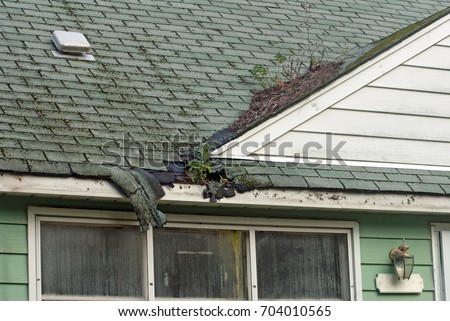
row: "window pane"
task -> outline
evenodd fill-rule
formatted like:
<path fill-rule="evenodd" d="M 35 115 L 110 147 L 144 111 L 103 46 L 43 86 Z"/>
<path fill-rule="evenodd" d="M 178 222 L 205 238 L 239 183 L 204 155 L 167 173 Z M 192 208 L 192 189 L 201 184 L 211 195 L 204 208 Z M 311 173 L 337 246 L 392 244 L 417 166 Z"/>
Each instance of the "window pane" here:
<path fill-rule="evenodd" d="M 257 275 L 258 279 L 258 296 L 262 299 L 305 299 L 310 300 L 327 299 L 350 300 L 347 238 L 347 234 L 325 234 L 270 232 L 256 232 Z"/>
<path fill-rule="evenodd" d="M 162 228 L 154 231 L 155 284 L 157 297 L 196 298 L 247 299 L 247 286 L 246 232 L 239 231 L 209 230 Z"/>
<path fill-rule="evenodd" d="M 141 234 L 138 227 L 92 226 L 56 223 L 50 222 L 42 222 L 41 227 L 42 294 L 47 295 L 99 296 L 144 297 L 143 286 L 143 245 L 142 238 L 146 236 Z"/>

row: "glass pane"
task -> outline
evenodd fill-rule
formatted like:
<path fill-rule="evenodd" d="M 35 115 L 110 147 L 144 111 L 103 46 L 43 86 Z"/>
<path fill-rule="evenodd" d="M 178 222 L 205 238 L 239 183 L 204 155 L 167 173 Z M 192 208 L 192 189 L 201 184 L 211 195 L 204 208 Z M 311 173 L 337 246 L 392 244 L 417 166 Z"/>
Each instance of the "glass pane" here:
<path fill-rule="evenodd" d="M 154 231 L 155 284 L 157 297 L 188 298 L 200 298 L 247 299 L 247 265 L 246 252 L 247 236 L 246 232 L 238 231 L 162 228 Z"/>
<path fill-rule="evenodd" d="M 257 275 L 258 279 L 258 294 L 260 299 L 299 299 L 316 300 L 320 299 L 331 300 L 350 300 L 347 234 L 324 234 L 302 233 L 268 232 L 256 232 Z"/>
<path fill-rule="evenodd" d="M 80 225 L 46 222 L 42 222 L 41 227 L 41 246 L 42 294 L 47 295 L 98 296 L 144 297 L 143 286 L 144 275 L 142 266 L 143 262 L 143 235 L 135 225 L 127 227 Z"/>

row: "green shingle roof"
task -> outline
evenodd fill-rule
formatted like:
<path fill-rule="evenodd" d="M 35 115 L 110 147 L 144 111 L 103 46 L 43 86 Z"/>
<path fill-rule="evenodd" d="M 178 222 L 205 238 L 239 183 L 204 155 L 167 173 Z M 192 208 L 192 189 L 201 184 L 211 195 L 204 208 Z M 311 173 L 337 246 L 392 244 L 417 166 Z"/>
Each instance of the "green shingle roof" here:
<path fill-rule="evenodd" d="M 406 169 L 369 167 L 340 166 L 330 166 L 326 165 L 314 166 L 302 164 L 286 164 L 263 162 L 236 161 L 226 167 L 226 175 L 230 180 L 252 188 L 315 189 L 321 189 L 378 192 L 392 192 L 405 193 L 450 195 L 450 172 L 429 170 Z"/>
<path fill-rule="evenodd" d="M 141 148 L 126 156 L 121 165 L 136 164 L 136 158 L 147 157 L 144 167 L 165 170 L 162 162 L 149 161 L 179 159 L 175 144 L 168 144 L 176 135 L 183 137 L 195 133 L 198 140 L 208 137 L 232 124 L 237 117 L 247 109 L 254 89 L 258 87 L 248 71 L 256 64 L 269 65 L 277 53 L 305 52 L 309 41 L 323 49 L 325 59 L 332 60 L 357 47 L 363 47 L 443 9 L 448 5 L 448 1 L 341 0 L 337 1 L 311 0 L 307 9 L 302 9 L 298 1 L 285 0 L 265 1 L 235 0 L 162 1 L 38 0 L 0 0 L 0 170 L 59 175 L 103 175 L 101 164 L 122 152 L 125 136 L 129 140 L 126 144 L 140 143 Z M 82 32 L 90 42 L 95 62 L 56 58 L 52 54 L 51 34 L 55 29 Z M 390 182 L 390 177 L 383 180 L 353 178 L 348 174 L 334 174 L 313 170 L 317 175 L 305 176 L 300 185 L 310 187 L 315 184 L 345 188 L 370 182 L 371 190 L 386 188 L 380 182 Z M 251 173 L 271 181 L 295 186 L 294 179 L 286 173 Z M 419 177 L 420 182 L 394 181 L 411 189 L 426 189 L 426 182 Z M 444 181 L 439 187 L 445 191 L 449 190 Z"/>

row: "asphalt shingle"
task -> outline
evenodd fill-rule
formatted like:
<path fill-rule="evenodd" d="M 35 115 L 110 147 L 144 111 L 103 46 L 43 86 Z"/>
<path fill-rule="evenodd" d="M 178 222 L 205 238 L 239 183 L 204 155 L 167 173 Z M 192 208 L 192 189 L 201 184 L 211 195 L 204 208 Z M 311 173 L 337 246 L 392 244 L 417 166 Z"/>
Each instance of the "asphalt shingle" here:
<path fill-rule="evenodd" d="M 375 183 L 371 181 L 346 179 L 342 179 L 341 182 L 347 190 L 354 190 L 373 191 L 377 191 L 379 190 Z"/>
<path fill-rule="evenodd" d="M 305 177 L 306 182 L 307 181 L 309 188 L 333 189 L 344 189 L 344 187 L 340 181 L 341 180 L 329 178 L 313 177 Z"/>
<path fill-rule="evenodd" d="M 346 171 L 342 171 L 322 170 L 318 169 L 316 172 L 322 177 L 327 178 L 349 179 L 350 179 L 354 178 L 351 172 Z"/>
<path fill-rule="evenodd" d="M 409 185 L 414 192 L 419 193 L 425 193 L 438 194 L 442 194 L 446 193 L 444 191 L 439 185 L 435 184 L 412 183 L 409 183 Z"/>
<path fill-rule="evenodd" d="M 240 161 L 239 166 L 226 166 L 226 173 L 228 178 L 232 180 L 239 180 L 240 177 L 244 176 L 248 179 L 252 177 L 260 177 L 264 170 L 259 172 L 261 168 L 265 169 L 264 174 L 268 174 L 269 170 L 275 173 L 274 169 L 279 169 L 283 174 L 271 174 L 268 176 L 274 188 L 315 189 L 328 189 L 353 191 L 411 193 L 422 194 L 450 194 L 450 172 L 439 171 L 440 176 L 434 175 L 436 171 L 418 170 L 408 170 L 408 174 L 392 174 L 372 173 L 362 172 L 365 170 L 357 171 L 361 168 L 352 168 L 348 166 L 329 166 L 325 165 L 317 166 L 310 166 L 286 163 L 276 163 L 248 161 Z M 349 172 L 353 175 L 350 179 Z M 251 173 L 255 170 L 255 174 Z M 399 171 L 402 169 L 395 169 Z"/>
<path fill-rule="evenodd" d="M 37 161 L 35 161 L 31 160 L 28 163 L 30 170 L 34 173 L 38 173 L 45 174 L 50 172 L 56 175 L 68 175 L 72 174 L 71 170 L 68 163 L 60 162 Z"/>
<path fill-rule="evenodd" d="M 275 188 L 306 188 L 309 186 L 308 185 L 304 178 L 299 176 L 295 176 L 275 175 L 269 175 L 269 178 Z"/>
<path fill-rule="evenodd" d="M 386 175 L 390 181 L 405 182 L 420 182 L 420 180 L 417 176 L 413 175 L 399 174 L 386 174 Z"/>
<path fill-rule="evenodd" d="M 425 183 L 442 184 L 450 184 L 450 178 L 447 176 L 432 176 L 428 175 L 428 176 L 423 175 L 419 175 L 420 180 Z"/>
<path fill-rule="evenodd" d="M 362 172 L 355 172 L 354 170 L 353 175 L 354 177 L 358 179 L 376 181 L 388 181 L 388 178 L 382 173 L 376 173 L 368 172 L 370 173 Z"/>
<path fill-rule="evenodd" d="M 389 182 L 377 181 L 375 183 L 381 192 L 411 192 L 412 190 L 406 183 L 402 182 Z"/>

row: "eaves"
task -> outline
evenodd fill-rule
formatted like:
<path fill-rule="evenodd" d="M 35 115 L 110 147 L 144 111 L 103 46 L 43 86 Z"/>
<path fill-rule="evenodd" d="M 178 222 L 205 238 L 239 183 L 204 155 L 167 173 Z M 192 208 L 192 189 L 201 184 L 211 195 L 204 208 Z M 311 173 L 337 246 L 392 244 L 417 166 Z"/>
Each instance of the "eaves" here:
<path fill-rule="evenodd" d="M 259 189 L 237 195 L 233 198 L 223 199 L 213 204 L 202 197 L 203 186 L 188 184 L 176 184 L 172 188 L 165 186 L 166 195 L 158 202 L 162 204 L 217 207 L 260 208 L 265 210 L 274 209 L 294 209 L 298 210 L 307 209 L 335 210 L 413 214 L 431 214 L 450 215 L 450 197 L 444 196 L 407 193 L 385 193 L 353 192 L 343 191 L 299 189 L 283 189 L 279 188 Z M 128 202 L 128 199 L 110 181 L 98 179 L 83 179 L 71 177 L 51 177 L 8 174 L 0 174 L 0 193 L 27 196 L 94 200 L 114 202 Z"/>

